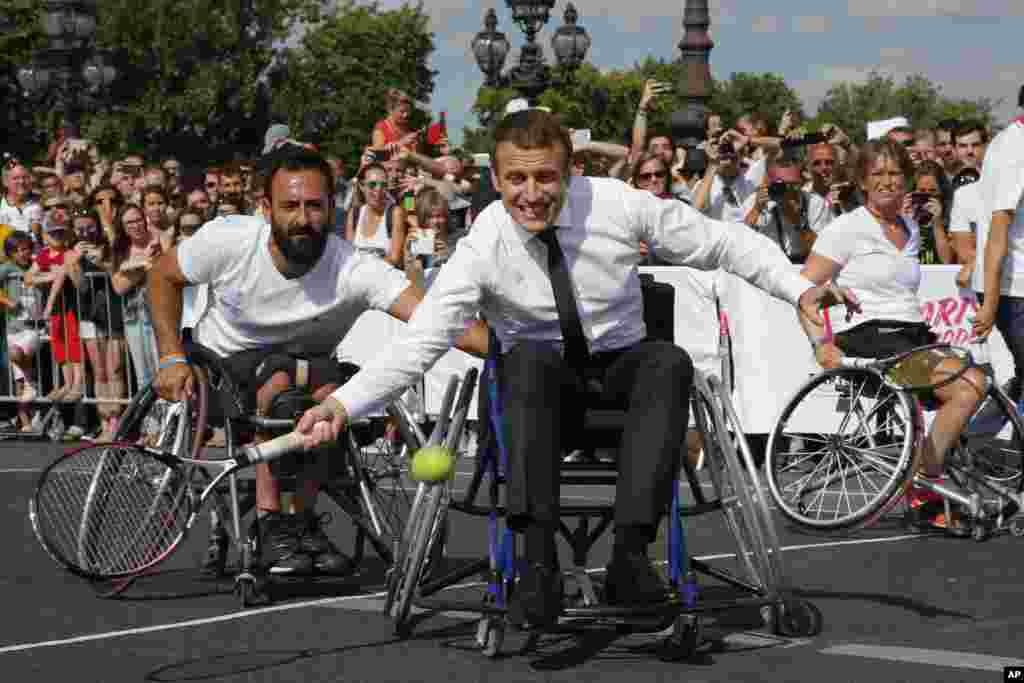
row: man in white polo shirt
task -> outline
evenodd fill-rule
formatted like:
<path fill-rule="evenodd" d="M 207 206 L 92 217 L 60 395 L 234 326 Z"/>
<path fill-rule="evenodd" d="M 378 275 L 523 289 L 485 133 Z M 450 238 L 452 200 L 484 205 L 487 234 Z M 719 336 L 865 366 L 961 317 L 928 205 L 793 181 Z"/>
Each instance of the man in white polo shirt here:
<path fill-rule="evenodd" d="M 6 157 L 3 162 L 4 195 L 0 202 L 0 224 L 7 224 L 16 230 L 36 235 L 40 233 L 43 213 L 42 206 L 31 196 L 31 176 L 26 167 L 14 157 Z"/>
<path fill-rule="evenodd" d="M 985 216 L 989 217 L 989 224 L 977 226 L 977 261 L 973 283 L 976 291 L 983 292 L 982 305 L 976 317 L 973 330 L 980 336 L 987 336 L 994 325 L 998 328 L 1014 359 L 1015 376 L 1011 386 L 1011 398 L 1018 401 L 1021 391 L 1021 377 L 1024 370 L 1024 116 L 1014 121 L 991 142 L 985 154 L 981 179 L 981 193 Z M 1024 109 L 1024 85 L 1018 95 L 1018 105 Z"/>

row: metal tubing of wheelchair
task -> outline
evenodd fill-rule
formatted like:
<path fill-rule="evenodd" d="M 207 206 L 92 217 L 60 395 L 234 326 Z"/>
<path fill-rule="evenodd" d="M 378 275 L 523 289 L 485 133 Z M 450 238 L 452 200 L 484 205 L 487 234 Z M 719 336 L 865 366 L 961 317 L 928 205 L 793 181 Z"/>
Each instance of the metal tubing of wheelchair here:
<path fill-rule="evenodd" d="M 450 415 L 455 398 L 456 391 L 458 386 L 458 377 L 452 374 L 447 384 L 440 409 L 437 421 L 427 443 L 428 446 L 440 445 L 443 437 L 449 425 Z"/>
<path fill-rule="evenodd" d="M 444 444 L 446 448 L 455 451 L 461 438 L 466 421 L 476 382 L 478 372 L 474 367 L 466 372 L 454 409 L 454 412 Z"/>
<path fill-rule="evenodd" d="M 758 595 L 764 596 L 766 592 L 764 588 L 757 586 L 737 577 L 727 570 L 716 568 L 701 560 L 693 558 L 690 562 L 691 566 L 694 570 L 728 584 L 734 587 L 742 589 Z"/>
<path fill-rule="evenodd" d="M 950 499 L 961 505 L 967 509 L 972 517 L 978 517 L 981 505 L 980 496 L 976 493 L 968 496 L 948 487 L 922 477 L 914 480 L 914 485 L 927 489 L 947 499 Z"/>
<path fill-rule="evenodd" d="M 486 572 L 490 567 L 490 558 L 483 558 L 466 564 L 436 579 L 422 583 L 419 589 L 419 597 L 426 598 L 449 586 L 453 586 L 461 581 L 474 575 Z"/>
<path fill-rule="evenodd" d="M 401 400 L 393 402 L 387 406 L 386 411 L 388 415 L 397 421 L 399 430 L 403 439 L 409 446 L 411 450 L 417 450 L 425 446 L 428 440 L 420 428 L 412 414 Z"/>

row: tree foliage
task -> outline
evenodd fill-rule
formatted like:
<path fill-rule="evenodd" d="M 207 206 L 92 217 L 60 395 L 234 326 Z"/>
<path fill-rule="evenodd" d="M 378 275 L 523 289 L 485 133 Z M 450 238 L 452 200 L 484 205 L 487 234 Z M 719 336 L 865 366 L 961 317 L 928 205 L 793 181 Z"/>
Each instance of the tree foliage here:
<path fill-rule="evenodd" d="M 941 86 L 920 75 L 908 76 L 901 85 L 892 76 L 872 71 L 863 83 L 851 82 L 838 83 L 830 88 L 819 107 L 816 119 L 820 123 L 835 123 L 845 130 L 855 141 L 862 142 L 866 136 L 866 126 L 869 121 L 905 116 L 914 127 L 934 127 L 938 122 L 948 118 L 980 120 L 987 125 L 992 125 L 994 108 L 999 103 L 989 98 L 963 99 L 949 98 L 943 95 Z"/>
<path fill-rule="evenodd" d="M 300 45 L 284 54 L 281 73 L 288 74 L 274 87 L 273 100 L 275 110 L 281 113 L 297 135 L 302 135 L 354 164 L 369 141 L 373 125 L 385 115 L 384 96 L 386 89 L 394 87 L 405 91 L 417 102 L 429 102 L 436 72 L 428 68 L 428 60 L 435 47 L 428 17 L 421 4 L 404 4 L 396 10 L 383 11 L 377 4 L 358 5 L 350 1 L 338 8 L 334 15 L 305 34 Z M 412 125 L 423 126 L 430 115 L 416 109 Z"/>

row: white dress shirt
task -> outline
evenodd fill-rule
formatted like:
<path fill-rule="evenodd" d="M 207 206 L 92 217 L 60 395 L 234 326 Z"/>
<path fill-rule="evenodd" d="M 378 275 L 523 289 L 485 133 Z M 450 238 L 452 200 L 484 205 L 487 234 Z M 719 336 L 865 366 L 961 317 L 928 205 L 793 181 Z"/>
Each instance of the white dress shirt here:
<path fill-rule="evenodd" d="M 571 274 L 583 328 L 591 352 L 618 350 L 634 345 L 647 337 L 637 265 L 641 262 L 640 242 L 645 240 L 659 257 L 676 264 L 708 271 L 720 267 L 791 303 L 814 284 L 799 275 L 771 241 L 742 225 L 713 221 L 683 202 L 661 199 L 611 178 L 572 177 L 558 222 L 558 238 Z M 355 420 L 385 405 L 434 364 L 482 313 L 494 330 L 505 353 L 523 340 L 548 341 L 560 347 L 561 329 L 547 267 L 547 249 L 535 236 L 514 222 L 502 202 L 494 202 L 481 212 L 468 236 L 464 237 L 397 340 L 333 395 Z"/>

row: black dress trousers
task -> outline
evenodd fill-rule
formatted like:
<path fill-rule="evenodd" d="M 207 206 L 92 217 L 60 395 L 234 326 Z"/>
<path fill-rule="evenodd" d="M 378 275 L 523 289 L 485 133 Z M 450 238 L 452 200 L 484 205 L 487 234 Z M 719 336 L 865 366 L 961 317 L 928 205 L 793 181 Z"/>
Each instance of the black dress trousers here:
<path fill-rule="evenodd" d="M 619 471 L 615 507 L 616 525 L 647 525 L 655 530 L 669 502 L 688 423 L 689 396 L 694 373 L 691 359 L 682 348 L 664 341 L 647 340 L 625 349 L 591 355 L 584 377 L 599 380 L 603 386 L 602 402 L 626 410 L 626 420 L 617 462 Z M 522 342 L 500 357 L 499 368 L 503 431 L 509 462 L 507 477 L 509 522 L 514 529 L 530 522 L 556 526 L 559 520 L 559 468 L 563 455 L 579 443 L 584 405 L 583 380 L 568 366 L 557 349 L 546 343 Z"/>

